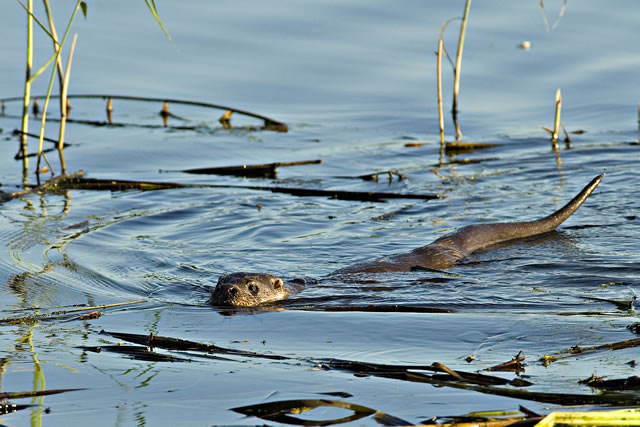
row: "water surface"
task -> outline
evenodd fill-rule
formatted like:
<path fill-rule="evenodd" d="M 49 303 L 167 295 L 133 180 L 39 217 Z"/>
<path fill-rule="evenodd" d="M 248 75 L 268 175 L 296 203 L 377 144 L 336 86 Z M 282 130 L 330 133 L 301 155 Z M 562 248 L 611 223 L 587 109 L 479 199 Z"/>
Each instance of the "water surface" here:
<path fill-rule="evenodd" d="M 442 200 L 398 200 L 374 203 L 296 196 L 242 188 L 189 188 L 143 192 L 71 191 L 63 195 L 32 195 L 0 205 L 0 239 L 6 248 L 0 259 L 1 317 L 21 315 L 22 309 L 145 300 L 144 304 L 113 309 L 97 320 L 0 326 L 0 356 L 11 360 L 2 381 L 4 391 L 32 391 L 34 378 L 46 378 L 46 388 L 87 387 L 86 391 L 46 397 L 42 406 L 7 416 L 7 422 L 23 423 L 34 414 L 49 426 L 91 421 L 97 425 L 168 424 L 255 424 L 261 421 L 234 413 L 229 408 L 269 401 L 327 397 L 318 393 L 344 391 L 354 396 L 346 400 L 414 421 L 477 410 L 529 408 L 548 413 L 551 405 L 319 369 L 314 361 L 326 357 L 392 364 L 441 364 L 473 372 L 508 360 L 522 349 L 527 357 L 526 376 L 535 391 L 592 393 L 576 382 L 593 373 L 615 379 L 639 374 L 627 362 L 638 357 L 633 349 L 601 353 L 542 366 L 539 357 L 575 346 L 595 345 L 634 338 L 626 328 L 638 315 L 586 297 L 629 300 L 638 286 L 639 269 L 637 93 L 637 8 L 622 1 L 604 9 L 598 3 L 571 4 L 556 30 L 547 33 L 536 4 L 473 3 L 463 64 L 460 118 L 465 141 L 496 143 L 494 148 L 439 157 L 435 86 L 435 46 L 441 22 L 462 13 L 463 2 L 405 2 L 392 6 L 354 0 L 347 2 L 280 2 L 278 7 L 254 1 L 221 4 L 157 5 L 176 43 L 168 43 L 142 4 L 89 5 L 89 19 L 75 23 L 80 35 L 72 76 L 72 92 L 125 94 L 202 100 L 252 110 L 288 123 L 289 133 L 222 128 L 210 110 L 171 106 L 194 130 L 135 127 L 114 128 L 68 124 L 67 140 L 73 144 L 65 153 L 71 170 L 83 169 L 89 177 L 240 186 L 284 186 L 342 190 L 442 194 Z M 285 278 L 321 277 L 349 264 L 425 245 L 443 234 L 472 223 L 533 219 L 558 209 L 595 176 L 605 171 L 606 178 L 577 214 L 555 232 L 478 253 L 446 273 L 424 272 L 386 274 L 363 286 L 326 279 L 273 310 L 245 312 L 231 316 L 205 303 L 219 274 L 247 270 L 267 271 Z M 77 347 L 116 344 L 101 329 L 142 334 L 150 333 L 295 358 L 293 362 L 240 358 L 220 360 L 182 353 L 192 362 L 152 362 L 128 359 L 116 353 L 89 353 Z M 3 29 L 0 96 L 18 96 L 23 72 L 23 10 L 7 7 L 0 20 Z M 276 180 L 183 174 L 182 169 L 322 158 L 322 164 L 278 169 Z M 1 120 L 0 182 L 6 192 L 19 188 L 22 175 L 11 130 L 19 125 L 19 104 L 9 103 Z M 569 131 L 584 130 L 554 152 L 541 125 L 552 126 L 554 95 L 559 86 L 564 94 L 562 121 Z M 116 103 L 116 119 L 128 123 L 159 124 L 160 105 Z M 329 312 L 325 309 L 373 304 L 448 309 L 451 313 Z M 79 119 L 103 120 L 104 106 L 100 101 L 76 100 L 71 115 Z M 367 182 L 353 177 L 394 169 L 408 178 Z M 456 20 L 445 34 L 448 49 L 455 52 Z M 446 110 L 450 104 L 450 74 L 445 65 Z M 50 46 L 42 41 L 35 51 L 40 64 Z M 515 47 L 526 39 L 533 43 L 529 52 Z M 261 125 L 235 116 L 233 124 Z M 41 77 L 33 91 L 43 93 L 46 83 Z M 455 135 L 447 113 L 447 140 Z M 558 7 L 550 4 L 547 10 L 553 22 Z M 50 122 L 47 133 L 55 138 L 57 125 Z M 68 11 L 55 11 L 62 20 Z"/>

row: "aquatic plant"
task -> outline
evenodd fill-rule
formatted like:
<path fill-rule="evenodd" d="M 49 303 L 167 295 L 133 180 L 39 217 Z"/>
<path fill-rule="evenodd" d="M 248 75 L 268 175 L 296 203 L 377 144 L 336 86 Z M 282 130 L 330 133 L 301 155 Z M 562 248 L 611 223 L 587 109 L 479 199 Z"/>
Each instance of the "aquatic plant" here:
<path fill-rule="evenodd" d="M 71 64 L 77 38 L 75 33 L 69 52 L 66 69 L 64 71 L 60 55 L 79 8 L 86 19 L 87 15 L 87 5 L 85 1 L 77 0 L 67 24 L 62 40 L 59 41 L 53 20 L 50 6 L 48 0 L 42 0 L 46 12 L 49 28 L 42 24 L 34 14 L 33 0 L 28 0 L 26 5 L 20 0 L 16 0 L 27 13 L 27 55 L 22 115 L 22 123 L 20 135 L 20 151 L 23 162 L 23 182 L 26 186 L 28 173 L 28 159 L 27 146 L 29 115 L 29 107 L 31 100 L 31 85 L 36 78 L 46 70 L 54 60 L 56 65 L 52 71 L 42 113 L 36 173 L 39 184 L 40 162 L 43 156 L 53 176 L 53 169 L 49 163 L 42 149 L 47 110 L 56 73 L 57 71 L 60 88 L 60 114 L 61 114 L 58 144 L 61 172 L 66 174 L 66 167 L 63 153 L 65 128 L 68 105 L 67 94 L 68 90 Z M 36 72 L 32 74 L 33 60 L 33 25 L 34 21 L 52 41 L 54 50 L 53 54 Z M 154 0 L 145 0 L 146 5 L 170 41 L 170 35 L 160 20 Z"/>

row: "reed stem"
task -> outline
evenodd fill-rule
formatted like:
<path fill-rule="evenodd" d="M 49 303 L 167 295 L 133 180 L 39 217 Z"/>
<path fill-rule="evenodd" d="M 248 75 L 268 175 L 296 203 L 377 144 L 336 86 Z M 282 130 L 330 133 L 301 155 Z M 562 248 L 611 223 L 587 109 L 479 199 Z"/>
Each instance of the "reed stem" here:
<path fill-rule="evenodd" d="M 112 119 L 113 105 L 113 101 L 112 97 L 109 97 L 107 101 L 106 110 L 107 117 L 108 123 L 111 125 L 113 123 Z"/>
<path fill-rule="evenodd" d="M 51 37 L 53 43 L 54 53 L 57 46 L 59 46 L 57 33 L 55 27 L 48 0 L 43 0 L 48 21 Z M 58 72 L 58 76 L 59 84 L 60 88 L 62 88 L 64 76 L 63 71 L 62 61 L 59 55 L 56 61 L 56 65 Z"/>
<path fill-rule="evenodd" d="M 63 71 L 62 59 L 59 55 L 56 60 L 56 64 L 59 86 L 61 95 L 59 99 L 60 103 L 60 117 L 58 147 L 59 155 L 61 166 L 61 173 L 66 173 L 66 166 L 62 149 L 64 145 L 64 137 L 65 133 L 67 112 L 66 103 L 66 95 L 67 91 L 65 85 L 65 81 L 68 86 L 68 78 L 64 79 L 66 75 Z M 58 37 L 48 0 L 43 0 L 44 5 L 47 17 L 54 50 L 55 53 L 59 45 Z M 67 65 L 67 74 L 69 69 Z M 70 59 L 72 55 L 70 52 Z M 73 50 L 75 44 L 72 47 Z"/>
<path fill-rule="evenodd" d="M 472 0 L 466 0 L 466 2 L 463 16 L 460 29 L 460 34 L 458 42 L 458 46 L 455 69 L 454 72 L 454 85 L 453 102 L 452 111 L 456 114 L 458 110 L 458 98 L 460 82 L 461 68 L 461 64 L 464 44 L 466 28 L 471 1 Z"/>
<path fill-rule="evenodd" d="M 61 87 L 61 118 L 59 130 L 58 149 L 61 168 L 61 173 L 66 175 L 66 165 L 63 152 L 67 113 L 69 108 L 67 95 L 68 91 L 70 77 L 70 73 L 73 56 L 75 49 L 78 34 L 76 33 L 73 38 L 68 57 L 63 83 Z"/>
<path fill-rule="evenodd" d="M 561 90 L 557 88 L 556 97 L 556 105 L 555 114 L 554 127 L 552 135 L 552 142 L 555 143 L 557 142 L 559 134 L 560 124 L 561 109 L 562 101 Z"/>
<path fill-rule="evenodd" d="M 28 175 L 27 138 L 26 133 L 28 132 L 29 112 L 31 81 L 31 75 L 33 55 L 33 18 L 32 14 L 33 10 L 33 0 L 28 0 L 27 33 L 27 57 L 24 92 L 22 121 L 21 150 L 23 158 L 23 174 L 25 181 Z"/>
<path fill-rule="evenodd" d="M 56 69 L 54 68 L 50 78 L 44 105 L 43 110 L 41 123 L 39 147 L 38 152 L 36 173 L 38 174 L 38 182 L 39 178 L 40 163 L 42 155 L 42 149 L 44 137 L 44 132 L 46 119 L 46 115 L 53 85 L 56 73 Z M 66 28 L 62 39 L 60 43 L 55 45 L 57 46 L 54 60 L 55 59 L 56 63 L 58 59 L 67 37 L 78 10 L 82 2 L 81 0 L 77 0 L 72 14 Z M 74 37 L 74 40 L 77 36 L 77 33 Z"/>
<path fill-rule="evenodd" d="M 440 137 L 441 151 L 444 146 L 444 120 L 443 115 L 442 82 L 442 60 L 443 44 L 443 40 L 440 38 L 438 42 L 437 61 L 437 89 L 438 105 L 439 121 Z"/>

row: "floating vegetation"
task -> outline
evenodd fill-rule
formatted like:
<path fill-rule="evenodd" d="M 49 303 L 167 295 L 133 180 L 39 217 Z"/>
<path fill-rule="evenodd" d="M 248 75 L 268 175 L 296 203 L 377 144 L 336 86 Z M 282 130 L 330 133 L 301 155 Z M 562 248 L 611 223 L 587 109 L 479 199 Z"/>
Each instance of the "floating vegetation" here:
<path fill-rule="evenodd" d="M 77 391 L 86 390 L 83 388 L 71 388 L 67 389 L 54 389 L 33 391 L 21 392 L 0 392 L 0 415 L 7 415 L 22 410 L 41 406 L 37 404 L 16 404 L 9 401 L 9 399 L 35 398 L 40 397 L 64 393 L 72 391 Z M 3 373 L 2 369 L 5 363 L 0 363 L 0 385 Z M 7 359 L 0 359 L 1 362 L 5 362 Z M 45 413 L 49 411 L 49 409 L 45 409 Z"/>
<path fill-rule="evenodd" d="M 329 370 L 334 369 L 351 372 L 358 377 L 372 376 L 411 382 L 427 383 L 439 387 L 449 387 L 514 398 L 563 405 L 604 405 L 635 406 L 640 405 L 640 396 L 634 393 L 626 393 L 610 390 L 597 394 L 581 394 L 538 392 L 521 389 L 534 384 L 519 377 L 510 380 L 502 377 L 463 371 L 454 370 L 439 362 L 428 365 L 395 365 L 364 362 L 332 358 L 307 358 L 306 362 L 318 369 Z M 151 334 L 146 335 L 107 331 L 103 333 L 122 340 L 146 346 L 151 350 L 155 348 L 244 357 L 301 362 L 300 358 L 246 351 Z M 125 351 L 129 357 L 140 354 L 145 358 L 152 357 L 136 347 L 131 351 Z M 636 387 L 637 379 L 627 379 L 627 383 Z M 522 361 L 524 356 L 519 354 L 513 359 Z M 600 346 L 612 349 L 611 345 Z M 617 343 L 614 347 L 620 347 L 621 343 Z M 626 390 L 621 387 L 615 390 Z M 104 348 L 110 350 L 110 346 Z"/>
<path fill-rule="evenodd" d="M 379 182 L 380 175 L 386 175 L 389 183 L 393 181 L 394 175 L 399 181 L 403 181 L 407 179 L 406 176 L 396 171 L 388 170 L 390 171 L 385 171 L 377 172 L 370 174 L 361 175 L 356 178 L 358 178 L 367 181 Z"/>
<path fill-rule="evenodd" d="M 525 359 L 524 351 L 520 351 L 519 353 L 514 356 L 514 358 L 506 362 L 494 366 L 487 369 L 489 371 L 503 371 L 516 372 L 520 373 L 525 371 L 523 363 Z"/>
<path fill-rule="evenodd" d="M 118 191 L 134 190 L 147 191 L 168 189 L 181 188 L 187 187 L 187 185 L 169 182 L 139 181 L 99 179 L 97 178 L 85 178 L 81 170 L 77 174 L 64 177 L 58 177 L 60 180 L 52 184 L 45 184 L 45 191 L 56 191 L 74 189 L 95 190 Z"/>
<path fill-rule="evenodd" d="M 0 400 L 7 399 L 30 398 L 34 397 L 58 394 L 72 391 L 76 391 L 85 390 L 85 388 L 71 388 L 67 389 L 55 389 L 34 391 L 20 392 L 0 392 Z"/>
<path fill-rule="evenodd" d="M 462 158 L 458 159 L 454 158 L 447 163 L 452 164 L 458 164 L 462 165 L 473 164 L 477 164 L 497 160 L 497 158 Z"/>
<path fill-rule="evenodd" d="M 50 179 L 46 182 L 42 184 L 38 185 L 26 190 L 10 193 L 9 194 L 9 198 L 17 198 L 32 193 L 54 192 L 58 190 L 60 185 L 64 185 L 65 182 L 81 177 L 83 175 L 83 171 L 81 171 L 71 174 L 61 175 Z"/>
<path fill-rule="evenodd" d="M 472 412 L 456 416 L 440 417 L 434 417 L 426 422 L 424 422 L 420 425 L 437 425 L 443 427 L 497 427 L 516 426 L 521 427 L 534 426 L 538 421 L 542 420 L 543 416 L 537 414 L 521 406 L 519 411 L 490 411 Z"/>
<path fill-rule="evenodd" d="M 446 154 L 450 155 L 459 153 L 491 148 L 498 146 L 498 144 L 492 143 L 485 143 L 463 142 L 447 142 L 445 145 L 445 150 Z"/>
<path fill-rule="evenodd" d="M 562 352 L 550 355 L 544 355 L 541 360 L 545 366 L 560 359 L 606 350 L 617 350 L 640 346 L 640 338 L 631 339 L 617 342 L 586 347 L 581 347 L 577 345 L 569 349 Z"/>
<path fill-rule="evenodd" d="M 364 406 L 342 401 L 319 399 L 306 399 L 302 400 L 295 400 L 277 401 L 239 407 L 230 409 L 247 416 L 253 416 L 271 421 L 295 425 L 316 426 L 321 426 L 339 424 L 356 421 L 369 416 L 374 415 L 373 419 L 383 425 L 410 425 L 411 423 L 370 408 Z M 352 411 L 351 415 L 342 418 L 319 420 L 310 420 L 292 416 L 292 414 L 298 415 L 312 410 L 319 407 L 329 407 L 340 408 Z"/>
<path fill-rule="evenodd" d="M 26 316 L 6 318 L 0 318 L 0 325 L 6 325 L 25 324 L 57 320 L 63 321 L 76 320 L 89 320 L 99 318 L 101 314 L 98 310 L 123 306 L 127 305 L 138 304 L 146 302 L 142 300 L 132 301 L 76 308 L 65 310 L 52 311 L 46 314 L 37 314 Z M 33 308 L 38 311 L 49 310 L 46 308 Z M 92 312 L 78 315 L 78 313 L 89 311 Z"/>
<path fill-rule="evenodd" d="M 99 353 L 103 351 L 119 353 L 124 355 L 131 359 L 152 362 L 189 362 L 190 359 L 159 353 L 154 351 L 148 347 L 144 346 L 120 345 L 102 345 L 100 346 L 78 346 L 79 349 L 95 353 Z"/>
<path fill-rule="evenodd" d="M 411 194 L 387 192 L 370 192 L 293 188 L 273 186 L 208 185 L 202 184 L 185 184 L 166 182 L 119 180 L 88 178 L 83 177 L 83 170 L 72 174 L 55 177 L 43 184 L 30 189 L 9 194 L 10 198 L 20 197 L 30 193 L 53 192 L 73 189 L 119 191 L 134 190 L 145 191 L 191 187 L 208 188 L 238 188 L 289 194 L 300 197 L 327 197 L 341 200 L 364 201 L 380 201 L 390 199 L 415 199 L 428 200 L 442 198 L 436 194 Z"/>
<path fill-rule="evenodd" d="M 107 121 L 94 121 L 66 120 L 69 122 L 99 125 L 126 126 L 126 124 L 120 124 L 112 122 L 112 116 L 115 110 L 113 100 L 117 100 L 129 102 L 146 102 L 162 104 L 162 108 L 158 114 L 165 119 L 172 117 L 178 118 L 169 111 L 169 104 L 183 105 L 220 110 L 226 112 L 217 120 L 226 128 L 230 128 L 231 124 L 230 120 L 232 114 L 236 114 L 246 116 L 263 121 L 262 129 L 280 132 L 288 132 L 288 126 L 284 123 L 264 115 L 223 105 L 205 102 L 176 99 L 152 97 L 142 97 L 130 95 L 96 94 L 72 94 L 67 96 L 68 99 L 101 99 L 106 100 Z M 5 103 L 17 101 L 23 99 L 18 97 L 2 98 L 0 102 Z M 59 96 L 51 95 L 50 98 L 59 98 Z"/>
<path fill-rule="evenodd" d="M 640 377 L 636 376 L 632 376 L 627 378 L 606 380 L 604 378 L 593 375 L 585 380 L 578 381 L 579 384 L 587 385 L 594 388 L 610 390 L 640 390 Z"/>
<path fill-rule="evenodd" d="M 230 175 L 242 177 L 255 177 L 276 179 L 276 171 L 278 167 L 285 167 L 306 165 L 323 163 L 321 159 L 315 159 L 317 160 L 312 160 L 288 162 L 278 162 L 263 164 L 250 165 L 230 166 L 222 167 L 200 168 L 183 170 L 182 172 L 192 174 L 205 174 L 226 175 Z"/>
<path fill-rule="evenodd" d="M 145 335 L 108 331 L 101 331 L 101 333 L 115 338 L 134 343 L 144 345 L 150 348 L 161 348 L 169 350 L 191 351 L 209 353 L 216 353 L 237 356 L 281 360 L 291 359 L 289 357 L 276 355 L 264 354 L 222 347 L 211 344 L 207 344 L 175 338 L 155 335 L 153 334 Z"/>
<path fill-rule="evenodd" d="M 536 427 L 575 426 L 595 427 L 596 426 L 640 426 L 640 411 L 637 409 L 630 409 L 628 410 L 606 411 L 576 412 L 553 412 L 547 416 L 536 425 Z"/>

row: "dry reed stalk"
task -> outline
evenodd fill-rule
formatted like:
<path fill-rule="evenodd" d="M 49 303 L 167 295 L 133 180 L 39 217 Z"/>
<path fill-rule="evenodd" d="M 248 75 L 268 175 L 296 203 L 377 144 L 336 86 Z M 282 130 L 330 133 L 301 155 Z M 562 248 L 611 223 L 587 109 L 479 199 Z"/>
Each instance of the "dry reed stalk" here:
<path fill-rule="evenodd" d="M 52 40 L 53 44 L 54 52 L 56 49 L 58 44 L 58 37 L 53 19 L 50 8 L 48 0 L 43 1 L 47 17 Z M 58 72 L 58 77 L 60 90 L 61 90 L 64 82 L 64 76 L 63 69 L 62 60 L 59 55 L 56 61 L 56 65 Z M 61 104 L 60 109 L 62 112 L 63 106 L 63 101 L 61 96 L 60 100 Z"/>
<path fill-rule="evenodd" d="M 437 61 L 437 86 L 438 106 L 439 120 L 440 138 L 441 150 L 444 146 L 444 122 L 443 113 L 442 90 L 442 60 L 443 42 L 441 37 L 438 42 Z"/>
<path fill-rule="evenodd" d="M 63 152 L 65 131 L 66 127 L 66 120 L 69 107 L 69 102 L 67 97 L 70 77 L 70 73 L 73 56 L 78 35 L 74 33 L 74 35 L 70 49 L 63 81 L 61 88 L 61 94 L 60 98 L 61 102 L 61 119 L 59 129 L 58 149 L 61 168 L 61 173 L 66 175 L 66 165 Z"/>
<path fill-rule="evenodd" d="M 113 123 L 112 119 L 113 105 L 113 101 L 112 97 L 108 97 L 106 109 L 108 123 L 111 124 Z"/>
<path fill-rule="evenodd" d="M 559 88 L 556 93 L 556 104 L 555 115 L 554 126 L 552 136 L 552 142 L 557 142 L 559 134 L 560 124 L 561 108 L 562 102 L 561 91 Z"/>
<path fill-rule="evenodd" d="M 458 42 L 458 47 L 454 72 L 454 87 L 452 111 L 454 116 L 454 121 L 456 125 L 456 132 L 458 141 L 461 138 L 462 134 L 457 123 L 458 99 L 461 70 L 461 64 L 467 23 L 471 0 L 466 0 L 463 16 L 460 29 L 460 34 Z"/>
<path fill-rule="evenodd" d="M 33 17 L 31 12 L 33 11 L 33 0 L 28 0 L 27 33 L 27 57 L 25 81 L 22 118 L 21 151 L 23 158 L 23 177 L 26 184 L 28 165 L 27 137 L 29 117 L 29 108 L 31 88 L 31 73 L 33 58 Z"/>
<path fill-rule="evenodd" d="M 164 127 L 168 127 L 168 119 L 171 114 L 169 108 L 168 100 L 167 102 L 166 99 L 163 103 L 162 111 L 161 109 L 160 114 L 162 118 Z"/>
<path fill-rule="evenodd" d="M 46 120 L 46 115 L 51 94 L 54 79 L 57 71 L 54 69 L 51 75 L 49 82 L 42 115 L 39 146 L 38 150 L 37 165 L 36 172 L 39 184 L 40 180 L 39 176 L 40 170 L 40 163 L 42 155 L 42 149 L 44 137 L 44 132 Z M 84 15 L 86 6 L 81 0 L 77 0 L 76 4 L 74 8 L 60 43 L 54 43 L 55 49 L 55 53 L 41 70 L 43 71 L 48 65 L 50 61 L 55 60 L 57 62 L 70 30 L 72 24 L 77 13 L 78 9 L 82 8 Z M 77 38 L 77 33 L 74 37 L 74 45 Z M 53 40 L 53 37 L 50 33 L 50 36 Z M 52 175 L 55 173 L 51 170 Z M 47 30 L 43 27 L 42 27 L 45 31 Z"/>

